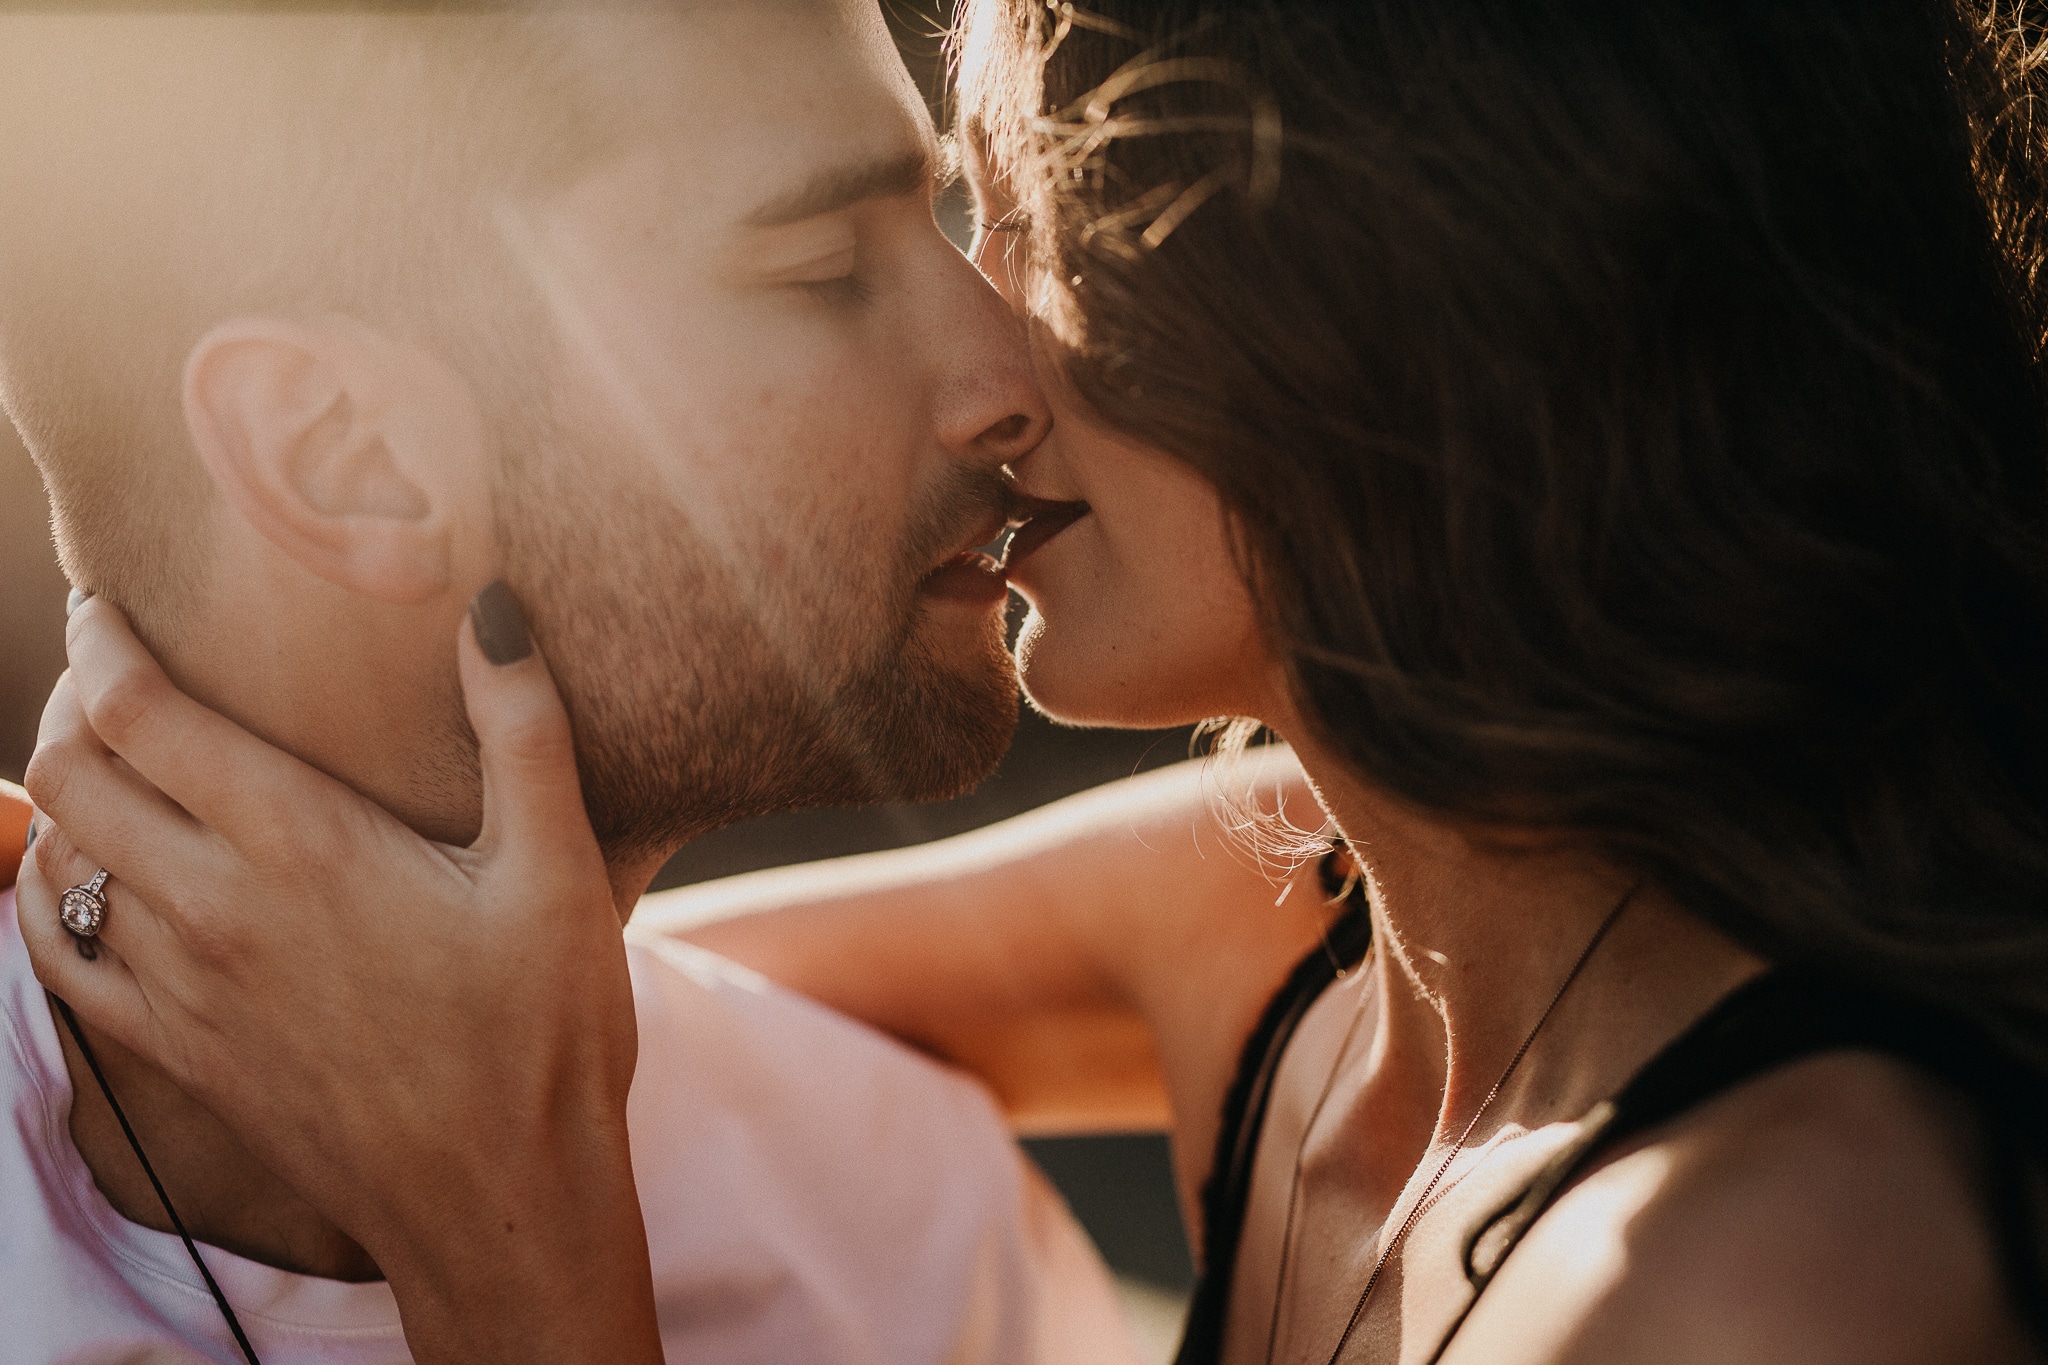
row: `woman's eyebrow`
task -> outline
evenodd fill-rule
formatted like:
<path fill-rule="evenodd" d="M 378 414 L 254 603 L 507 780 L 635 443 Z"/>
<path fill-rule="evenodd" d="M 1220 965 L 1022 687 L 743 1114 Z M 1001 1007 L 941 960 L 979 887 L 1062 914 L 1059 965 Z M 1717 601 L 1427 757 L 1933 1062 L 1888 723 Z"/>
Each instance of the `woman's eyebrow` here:
<path fill-rule="evenodd" d="M 922 147 L 866 163 L 836 167 L 815 173 L 804 184 L 757 207 L 743 218 L 746 226 L 761 228 L 784 226 L 840 210 L 869 199 L 908 196 L 926 191 L 934 179 L 937 170 L 931 149 Z"/>

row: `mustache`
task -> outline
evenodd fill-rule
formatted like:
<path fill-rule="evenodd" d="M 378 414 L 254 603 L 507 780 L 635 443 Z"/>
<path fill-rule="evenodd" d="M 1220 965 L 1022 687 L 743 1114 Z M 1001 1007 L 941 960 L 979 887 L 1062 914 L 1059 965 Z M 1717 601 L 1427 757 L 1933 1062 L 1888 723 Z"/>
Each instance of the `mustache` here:
<path fill-rule="evenodd" d="M 1006 522 L 1016 517 L 1019 499 L 997 470 L 983 466 L 957 465 L 921 497 L 909 518 L 904 539 L 904 563 L 919 578 L 935 563 L 960 548 L 962 533 L 998 514 Z"/>

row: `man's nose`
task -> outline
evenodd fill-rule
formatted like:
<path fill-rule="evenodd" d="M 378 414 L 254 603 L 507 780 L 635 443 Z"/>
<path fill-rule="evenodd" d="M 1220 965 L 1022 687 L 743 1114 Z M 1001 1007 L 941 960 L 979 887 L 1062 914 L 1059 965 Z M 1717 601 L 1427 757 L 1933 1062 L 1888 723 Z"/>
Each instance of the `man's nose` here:
<path fill-rule="evenodd" d="M 946 371 L 938 395 L 938 436 L 949 451 L 969 460 L 1000 466 L 1021 458 L 1037 447 L 1051 428 L 1051 412 L 1036 375 L 1025 324 L 974 266 L 959 256 L 953 282 L 960 325 L 940 338 Z"/>

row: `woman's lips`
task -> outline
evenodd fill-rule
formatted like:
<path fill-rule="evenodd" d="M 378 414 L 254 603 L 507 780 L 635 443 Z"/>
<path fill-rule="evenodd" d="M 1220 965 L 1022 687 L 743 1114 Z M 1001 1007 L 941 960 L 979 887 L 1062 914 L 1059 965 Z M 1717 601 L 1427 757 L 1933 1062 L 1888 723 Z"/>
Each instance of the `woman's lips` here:
<path fill-rule="evenodd" d="M 1013 524 L 1020 522 L 1007 544 L 1002 564 L 1004 570 L 1012 569 L 1091 510 L 1086 502 L 1057 502 L 1018 495 L 1013 508 Z"/>
<path fill-rule="evenodd" d="M 1009 591 L 1005 573 L 1090 511 L 1088 503 L 1062 502 L 1018 496 L 1013 501 L 1009 526 L 1011 530 L 1001 561 L 980 550 L 963 551 L 929 573 L 922 582 L 921 591 L 933 597 L 979 604 L 1001 601 Z"/>

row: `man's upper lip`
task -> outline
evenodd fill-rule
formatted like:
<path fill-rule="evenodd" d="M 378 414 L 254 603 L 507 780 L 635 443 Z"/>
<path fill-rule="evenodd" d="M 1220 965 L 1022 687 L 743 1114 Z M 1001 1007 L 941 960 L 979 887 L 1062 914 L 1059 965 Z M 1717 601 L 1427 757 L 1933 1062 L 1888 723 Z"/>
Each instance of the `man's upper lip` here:
<path fill-rule="evenodd" d="M 941 560 L 938 567 L 942 567 L 995 542 L 1014 524 L 1014 513 L 1006 508 L 992 508 L 982 520 L 976 523 L 965 542 L 954 549 Z"/>

